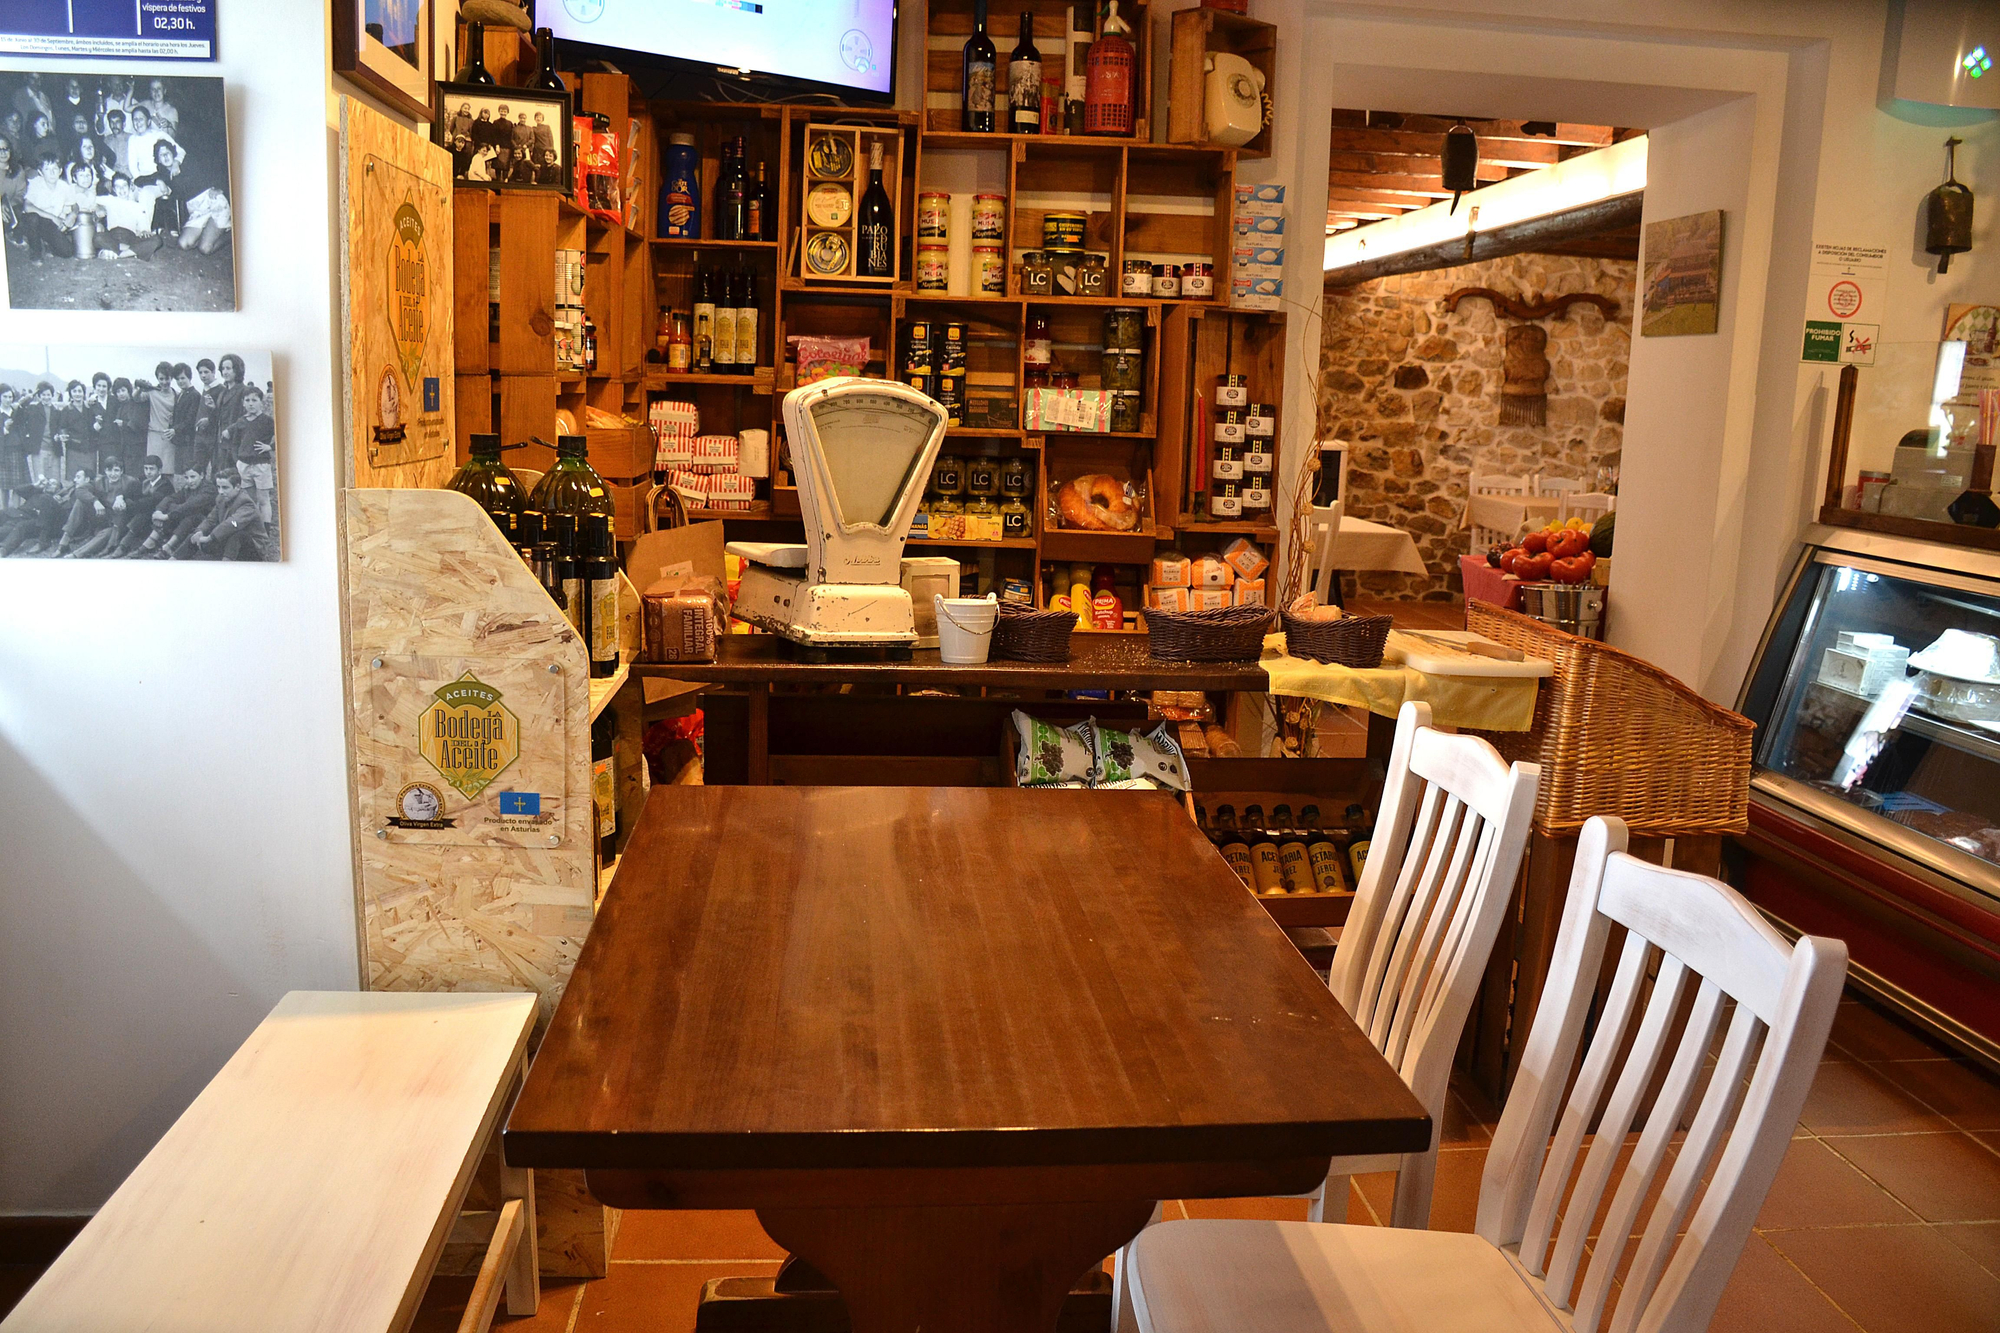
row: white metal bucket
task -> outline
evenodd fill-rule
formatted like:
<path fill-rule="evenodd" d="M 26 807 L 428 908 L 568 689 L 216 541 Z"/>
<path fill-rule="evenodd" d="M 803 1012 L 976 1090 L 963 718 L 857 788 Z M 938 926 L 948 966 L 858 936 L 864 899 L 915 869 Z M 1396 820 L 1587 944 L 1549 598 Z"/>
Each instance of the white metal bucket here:
<path fill-rule="evenodd" d="M 947 598 L 940 594 L 933 594 L 939 638 L 940 661 L 949 664 L 978 664 L 988 661 L 993 631 L 998 617 L 997 598 L 992 593 L 984 598 Z"/>

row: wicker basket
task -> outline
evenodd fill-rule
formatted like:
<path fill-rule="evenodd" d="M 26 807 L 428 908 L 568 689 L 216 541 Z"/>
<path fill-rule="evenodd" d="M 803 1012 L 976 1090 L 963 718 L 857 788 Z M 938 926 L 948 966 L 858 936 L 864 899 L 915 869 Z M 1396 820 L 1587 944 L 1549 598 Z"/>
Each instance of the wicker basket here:
<path fill-rule="evenodd" d="M 1346 616 L 1330 621 L 1314 621 L 1295 617 L 1287 612 L 1281 616 L 1289 653 L 1293 656 L 1358 669 L 1381 667 L 1386 639 L 1393 622 L 1393 615 Z"/>
<path fill-rule="evenodd" d="M 1483 733 L 1506 758 L 1540 763 L 1541 777 L 1534 823 L 1542 833 L 1574 833 L 1593 814 L 1620 817 L 1637 834 L 1686 837 L 1745 833 L 1747 829 L 1753 722 L 1711 703 L 1657 667 L 1620 650 L 1551 628 L 1529 617 L 1477 601 L 1466 602 L 1467 629 L 1555 665 L 1539 693 L 1533 727 L 1525 733 Z"/>
<path fill-rule="evenodd" d="M 1276 613 L 1262 606 L 1238 606 L 1219 609 L 1180 613 L 1147 608 L 1142 612 L 1147 626 L 1151 657 L 1164 660 L 1217 662 L 1232 661 L 1256 661 L 1261 655 L 1263 640 Z"/>
<path fill-rule="evenodd" d="M 1043 610 L 1004 601 L 999 604 L 999 613 L 993 635 L 990 655 L 993 659 L 1032 662 L 1068 662 L 1070 654 L 1070 637 L 1078 622 L 1075 614 L 1069 612 Z"/>

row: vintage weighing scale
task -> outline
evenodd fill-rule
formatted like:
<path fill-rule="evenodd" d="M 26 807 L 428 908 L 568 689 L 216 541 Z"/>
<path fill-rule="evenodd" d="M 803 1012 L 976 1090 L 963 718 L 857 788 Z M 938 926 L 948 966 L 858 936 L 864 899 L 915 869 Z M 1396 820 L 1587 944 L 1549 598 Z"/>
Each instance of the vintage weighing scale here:
<path fill-rule="evenodd" d="M 810 651 L 882 647 L 905 658 L 918 639 L 911 597 L 900 584 L 903 548 L 946 428 L 946 411 L 924 393 L 894 381 L 837 376 L 792 390 L 784 397 L 783 414 L 798 488 L 806 541 L 802 544 L 729 542 L 726 549 L 746 561 L 733 613 Z"/>

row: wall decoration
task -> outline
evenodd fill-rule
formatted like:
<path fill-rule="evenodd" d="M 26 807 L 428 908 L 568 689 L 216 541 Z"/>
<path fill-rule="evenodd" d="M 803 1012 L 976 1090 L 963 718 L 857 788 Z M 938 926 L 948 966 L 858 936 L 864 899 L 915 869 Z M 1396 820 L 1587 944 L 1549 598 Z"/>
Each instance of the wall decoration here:
<path fill-rule="evenodd" d="M 452 243 L 450 154 L 352 99 L 342 99 L 342 308 L 350 338 L 346 403 L 354 482 L 359 485 L 442 486 L 453 470 Z"/>
<path fill-rule="evenodd" d="M 7 308 L 101 311 L 228 311 L 236 309 L 235 224 L 223 79 L 211 77 L 135 77 L 39 70 L 0 72 L 0 234 L 4 234 Z"/>
<path fill-rule="evenodd" d="M 395 110 L 421 121 L 430 117 L 430 86 L 434 76 L 434 44 L 431 0 L 330 0 L 332 27 L 332 64 L 334 71 L 370 92 Z"/>
<path fill-rule="evenodd" d="M 453 183 L 459 186 L 542 190 L 566 194 L 573 184 L 573 138 L 565 129 L 571 124 L 570 98 L 565 94 L 515 88 L 494 88 L 476 85 L 440 84 L 432 124 L 434 141 L 450 152 Z"/>
<path fill-rule="evenodd" d="M 1511 325 L 1505 330 L 1500 393 L 1500 426 L 1542 426 L 1546 424 L 1547 384 L 1550 367 L 1546 354 L 1548 331 L 1526 322 Z M 1443 301 L 1445 311 L 1455 313 L 1461 300 L 1477 297 L 1490 301 L 1497 311 L 1523 322 L 1560 316 L 1575 304 L 1588 304 L 1600 310 L 1607 321 L 1616 319 L 1619 302 L 1597 293 L 1573 293 L 1537 300 L 1514 298 L 1489 287 L 1464 287 L 1451 292 Z"/>
<path fill-rule="evenodd" d="M 61 0 L 12 0 L 0 14 L 0 55 L 77 57 L 107 59 L 186 60 L 208 61 L 216 58 L 215 0 L 136 0 L 134 4 L 102 3 L 81 6 Z"/>
<path fill-rule="evenodd" d="M 269 353 L 186 348 L 0 345 L 0 558 L 141 559 L 276 561 L 280 555 L 272 360 Z"/>
<path fill-rule="evenodd" d="M 1640 333 L 1644 336 L 1672 336 L 1716 333 L 1718 326 L 1724 213 L 1717 210 L 1645 224 L 1643 232 Z"/>

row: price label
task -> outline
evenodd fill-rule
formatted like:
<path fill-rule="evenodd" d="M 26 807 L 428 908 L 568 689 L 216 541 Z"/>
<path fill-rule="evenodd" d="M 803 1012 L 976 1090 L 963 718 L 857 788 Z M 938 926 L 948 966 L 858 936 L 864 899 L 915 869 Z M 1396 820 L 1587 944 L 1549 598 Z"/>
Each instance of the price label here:
<path fill-rule="evenodd" d="M 219 0 L 7 0 L 0 8 L 0 55 L 210 61 L 216 58 L 215 7 Z"/>

